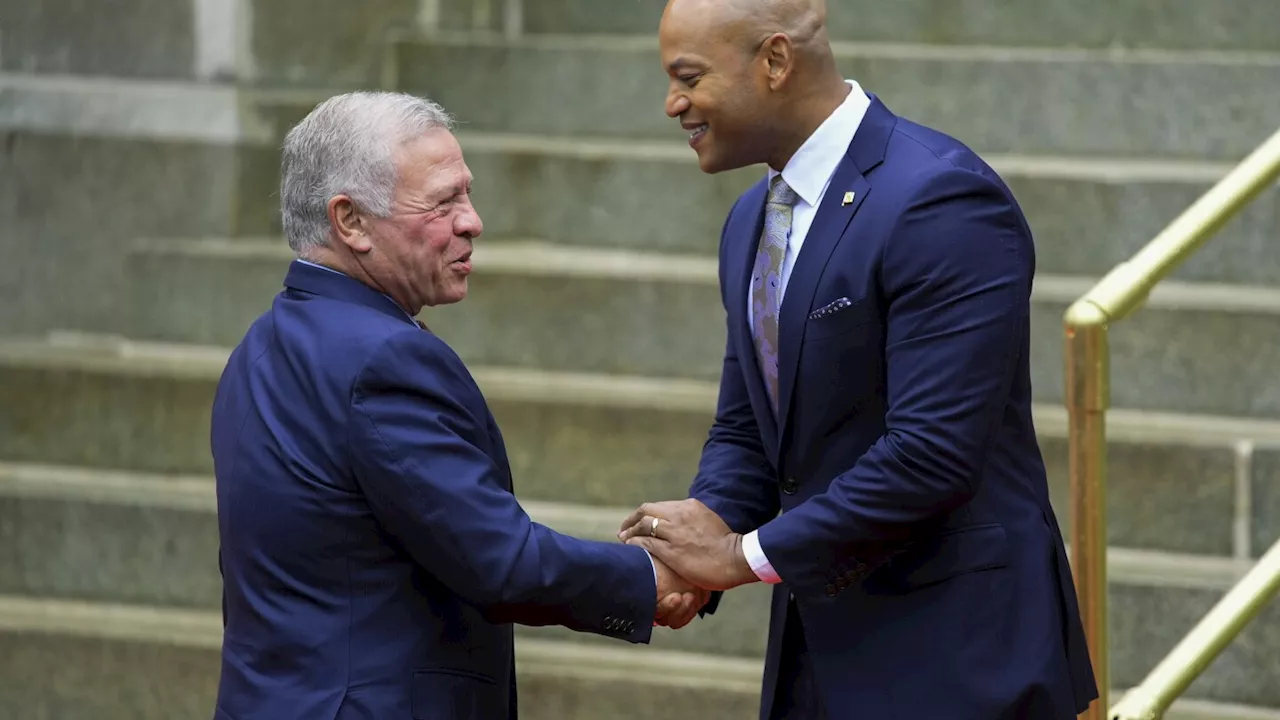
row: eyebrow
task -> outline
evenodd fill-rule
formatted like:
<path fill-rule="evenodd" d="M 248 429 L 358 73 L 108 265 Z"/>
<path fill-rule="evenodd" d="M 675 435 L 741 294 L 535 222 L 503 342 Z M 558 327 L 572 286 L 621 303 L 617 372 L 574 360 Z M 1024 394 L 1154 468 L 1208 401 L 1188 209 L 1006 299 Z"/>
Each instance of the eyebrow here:
<path fill-rule="evenodd" d="M 701 63 L 682 56 L 676 58 L 667 65 L 667 69 L 671 72 L 675 72 L 684 69 L 701 65 Z"/>
<path fill-rule="evenodd" d="M 466 178 L 454 183 L 443 185 L 438 185 L 430 189 L 427 196 L 435 201 L 442 201 L 466 192 L 468 185 L 472 183 L 475 178 Z"/>

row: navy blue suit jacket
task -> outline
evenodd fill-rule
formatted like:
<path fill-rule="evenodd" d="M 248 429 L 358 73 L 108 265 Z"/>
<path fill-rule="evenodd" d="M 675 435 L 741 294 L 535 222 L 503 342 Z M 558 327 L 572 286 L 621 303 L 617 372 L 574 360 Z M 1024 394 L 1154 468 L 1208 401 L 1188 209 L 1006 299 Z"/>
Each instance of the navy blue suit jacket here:
<path fill-rule="evenodd" d="M 691 491 L 740 533 L 757 529 L 761 547 L 783 582 L 775 589 L 762 715 L 769 711 L 777 678 L 788 595 L 794 594 L 823 703 L 830 717 L 896 718 L 902 720 L 1068 720 L 1097 696 L 1060 531 L 1049 501 L 1046 477 L 1032 422 L 1029 362 L 1029 301 L 1035 265 L 1031 232 L 1007 186 L 978 156 L 952 138 L 897 117 L 872 95 L 871 106 L 831 181 L 793 269 L 780 312 L 779 421 L 771 411 L 755 355 L 746 303 L 767 188 L 763 180 L 739 197 L 724 226 L 720 251 L 721 283 L 728 333 L 717 415 Z"/>
<path fill-rule="evenodd" d="M 531 521 L 514 497 L 502 437 L 477 386 L 463 364 L 441 339 L 419 327 L 390 299 L 347 276 L 293 262 L 281 292 L 231 355 L 218 387 L 212 413 L 212 450 L 216 474 L 225 626 L 217 720 L 305 720 L 371 718 L 503 720 L 516 717 L 512 622 L 536 625 L 555 624 L 635 642 L 649 641 L 656 601 L 652 564 L 642 548 L 562 536 Z"/>

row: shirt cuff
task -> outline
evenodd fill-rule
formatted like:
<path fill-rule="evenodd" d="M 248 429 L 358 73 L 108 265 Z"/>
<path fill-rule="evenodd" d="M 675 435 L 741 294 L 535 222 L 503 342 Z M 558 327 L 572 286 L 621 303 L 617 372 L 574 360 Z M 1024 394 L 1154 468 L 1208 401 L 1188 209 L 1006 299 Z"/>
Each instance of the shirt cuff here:
<path fill-rule="evenodd" d="M 742 544 L 744 555 L 753 572 L 765 583 L 772 584 L 777 584 L 781 582 L 781 578 L 777 575 L 765 554 L 759 542 L 757 531 L 752 531 L 744 536 Z"/>
<path fill-rule="evenodd" d="M 656 563 L 655 563 L 652 555 L 646 548 L 645 552 L 649 559 L 651 564 L 651 568 L 653 572 L 655 588 L 657 587 L 658 578 L 657 577 Z M 658 623 L 655 617 L 652 623 L 653 627 L 658 627 Z"/>

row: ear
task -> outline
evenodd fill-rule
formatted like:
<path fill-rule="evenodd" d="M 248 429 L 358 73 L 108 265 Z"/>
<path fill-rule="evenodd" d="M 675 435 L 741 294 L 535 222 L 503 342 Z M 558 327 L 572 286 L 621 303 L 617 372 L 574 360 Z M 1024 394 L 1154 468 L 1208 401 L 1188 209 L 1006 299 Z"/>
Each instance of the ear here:
<path fill-rule="evenodd" d="M 790 37 L 783 33 L 775 33 L 764 41 L 761 47 L 761 53 L 767 68 L 769 89 L 776 91 L 783 85 L 793 70 L 795 62 L 795 50 L 794 45 Z"/>
<path fill-rule="evenodd" d="M 329 200 L 326 209 L 332 232 L 340 241 L 354 252 L 362 254 L 371 251 L 372 245 L 368 233 L 368 229 L 365 225 L 367 221 L 360 213 L 352 200 L 347 195 L 336 195 Z"/>

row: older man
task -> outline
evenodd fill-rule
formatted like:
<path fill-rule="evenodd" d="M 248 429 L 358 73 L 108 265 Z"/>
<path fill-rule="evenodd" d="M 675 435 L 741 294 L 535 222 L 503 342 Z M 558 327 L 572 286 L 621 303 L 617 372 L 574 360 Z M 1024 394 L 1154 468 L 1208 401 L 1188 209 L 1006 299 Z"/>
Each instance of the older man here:
<path fill-rule="evenodd" d="M 679 119 L 705 173 L 765 163 L 765 177 L 740 197 L 729 214 L 720 243 L 721 287 L 729 326 L 717 415 L 687 501 L 644 506 L 624 523 L 623 537 L 647 547 L 686 577 L 716 590 L 763 581 L 775 585 L 761 719 L 894 718 L 905 720 L 1069 720 L 1097 696 L 1068 568 L 1032 423 L 1029 360 L 1029 298 L 1035 266 L 1032 235 L 1009 189 L 985 162 L 953 138 L 894 115 L 880 100 L 841 76 L 828 41 L 822 0 L 671 0 L 658 34 L 668 79 L 667 114 Z"/>
<path fill-rule="evenodd" d="M 450 347 L 413 319 L 422 308 L 461 301 L 466 295 L 473 242 L 483 227 L 470 198 L 472 178 L 444 110 L 429 101 L 391 93 L 357 93 L 335 97 L 320 105 L 286 135 L 282 167 L 281 198 L 285 235 L 299 259 L 288 269 L 283 290 L 232 353 L 218 387 L 212 414 L 212 445 L 217 487 L 225 625 L 222 671 L 215 717 L 221 720 L 297 720 L 373 718 L 502 720 L 516 716 L 512 622 L 559 625 L 638 643 L 648 642 L 655 619 L 674 625 L 686 623 L 696 607 L 690 587 L 640 548 L 568 538 L 532 522 L 516 501 L 502 437 L 475 382 Z"/>

